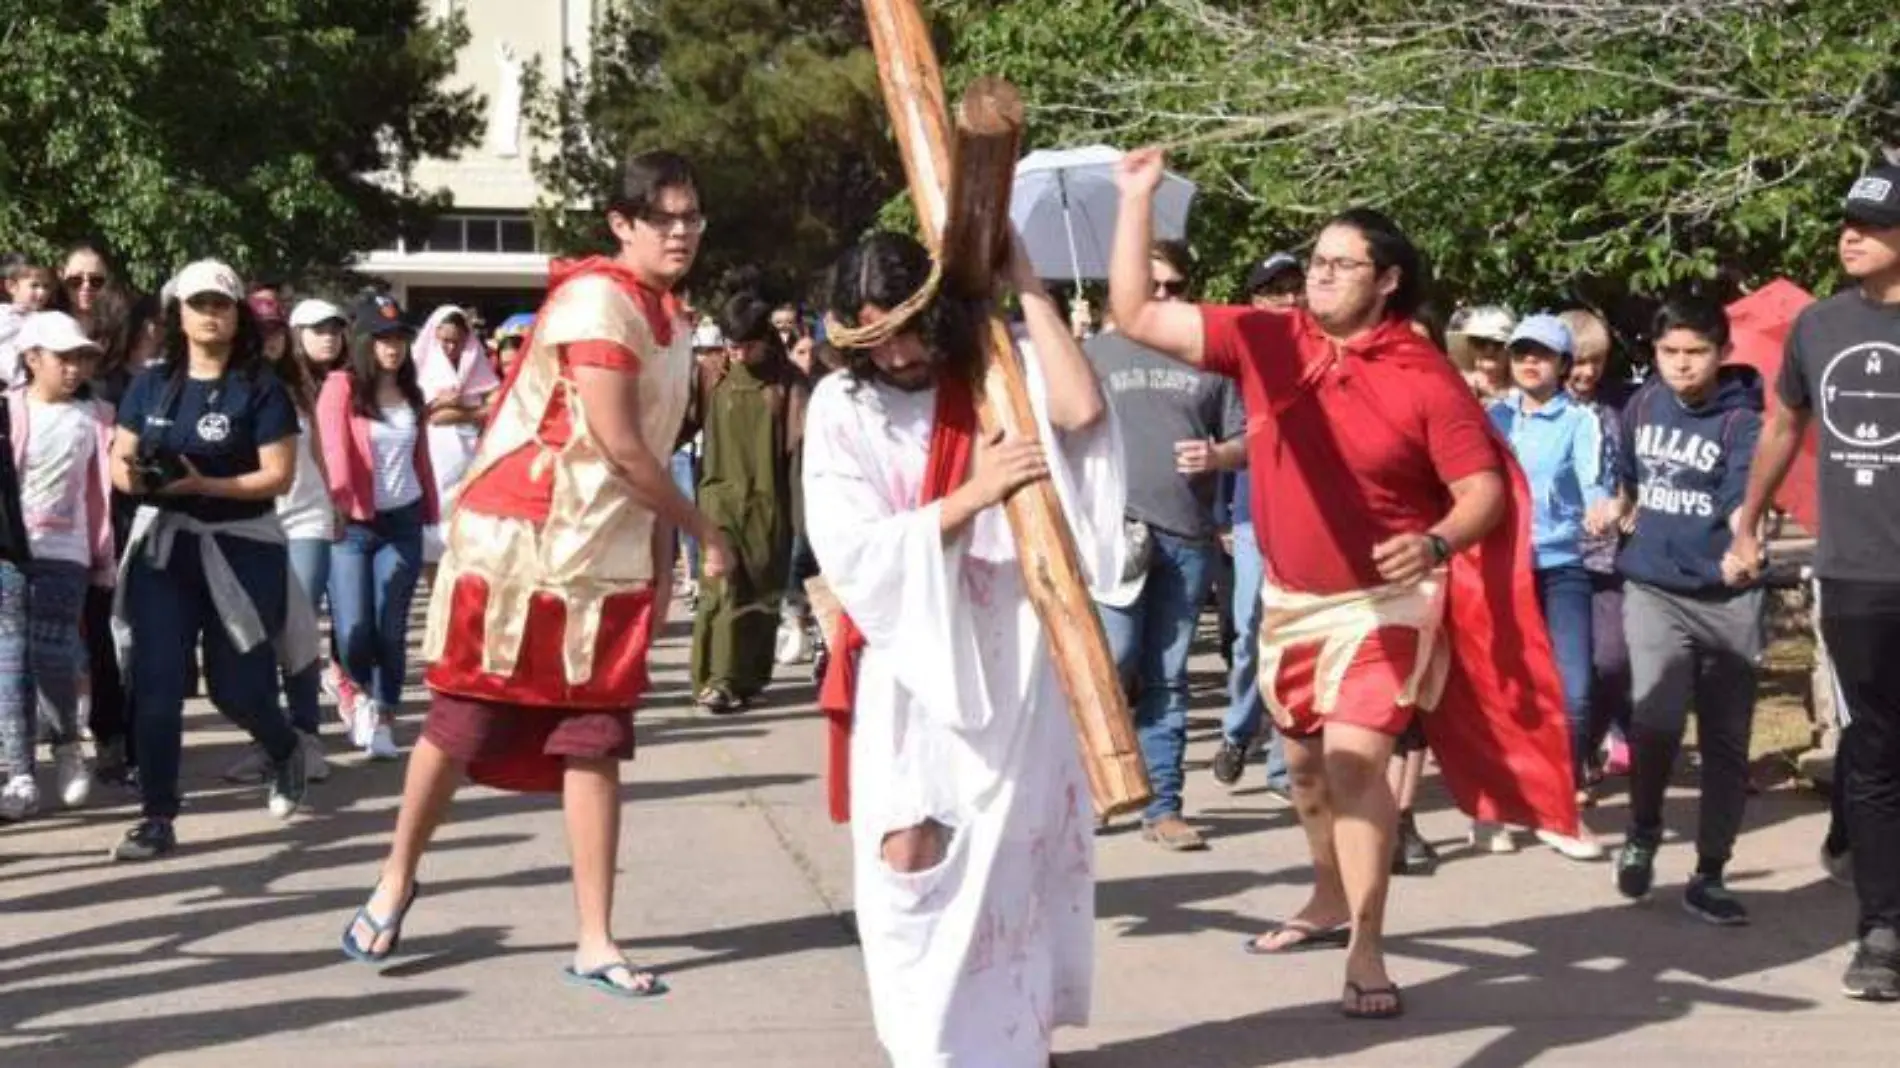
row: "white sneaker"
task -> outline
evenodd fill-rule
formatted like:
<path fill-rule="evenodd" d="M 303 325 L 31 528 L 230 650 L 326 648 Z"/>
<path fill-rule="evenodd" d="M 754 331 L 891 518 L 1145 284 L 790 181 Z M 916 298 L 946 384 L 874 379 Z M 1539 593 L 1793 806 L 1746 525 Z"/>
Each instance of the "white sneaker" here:
<path fill-rule="evenodd" d="M 304 762 L 306 779 L 310 782 L 321 782 L 328 779 L 330 771 L 320 738 L 314 734 L 300 734 L 300 744 Z"/>
<path fill-rule="evenodd" d="M 262 746 L 254 742 L 246 747 L 241 757 L 223 773 L 222 778 L 227 782 L 248 784 L 265 782 L 270 775 L 271 763 Z"/>
<path fill-rule="evenodd" d="M 36 780 L 29 774 L 16 774 L 7 780 L 4 788 L 0 788 L 0 821 L 19 821 L 36 812 L 40 801 Z"/>
<path fill-rule="evenodd" d="M 1536 832 L 1536 837 L 1539 841 L 1572 860 L 1585 861 L 1601 860 L 1605 855 L 1605 850 L 1588 830 L 1582 830 L 1578 837 L 1565 836 L 1554 832 L 1540 830 Z"/>
<path fill-rule="evenodd" d="M 388 723 L 378 722 L 373 729 L 366 750 L 371 760 L 388 761 L 399 759 L 400 751 L 393 739 L 393 731 Z"/>
<path fill-rule="evenodd" d="M 70 809 L 83 807 L 89 799 L 93 785 L 92 773 L 85 759 L 79 742 L 54 747 L 57 791 L 63 806 Z"/>
<path fill-rule="evenodd" d="M 1503 825 L 1478 821 L 1473 821 L 1467 840 L 1478 850 L 1495 854 L 1508 854 L 1517 852 L 1517 845 L 1512 831 Z"/>
<path fill-rule="evenodd" d="M 367 750 L 371 743 L 376 725 L 381 721 L 380 708 L 376 702 L 365 697 L 356 702 L 351 721 L 351 742 L 357 749 Z"/>

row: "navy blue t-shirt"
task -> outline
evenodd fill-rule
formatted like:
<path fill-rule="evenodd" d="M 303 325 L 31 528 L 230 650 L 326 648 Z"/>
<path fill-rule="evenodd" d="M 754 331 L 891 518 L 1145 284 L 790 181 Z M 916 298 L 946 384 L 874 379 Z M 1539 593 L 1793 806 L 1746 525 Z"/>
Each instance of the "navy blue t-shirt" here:
<path fill-rule="evenodd" d="M 260 468 L 259 449 L 299 433 L 296 409 L 279 380 L 266 369 L 254 374 L 232 372 L 217 380 L 186 379 L 169 420 L 162 409 L 170 380 L 167 367 L 162 365 L 142 372 L 132 381 L 117 410 L 118 426 L 168 451 L 185 456 L 204 477 L 227 478 L 256 472 Z M 254 518 L 274 511 L 274 500 L 255 501 L 199 496 L 152 495 L 144 501 L 163 509 L 179 511 L 205 522 L 223 522 Z"/>

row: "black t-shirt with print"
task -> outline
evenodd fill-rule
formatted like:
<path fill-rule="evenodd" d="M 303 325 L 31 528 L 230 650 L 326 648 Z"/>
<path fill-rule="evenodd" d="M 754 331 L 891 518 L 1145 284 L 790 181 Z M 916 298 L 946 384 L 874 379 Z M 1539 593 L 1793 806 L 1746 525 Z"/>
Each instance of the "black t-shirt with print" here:
<path fill-rule="evenodd" d="M 163 411 L 171 377 L 162 365 L 138 374 L 127 390 L 118 408 L 118 426 L 139 436 L 142 445 L 152 441 L 165 450 L 185 457 L 205 477 L 228 478 L 256 472 L 260 467 L 259 448 L 298 434 L 297 410 L 274 374 L 235 372 L 216 380 L 185 379 L 171 412 Z M 152 495 L 144 501 L 163 509 L 179 511 L 205 522 L 223 522 L 253 518 L 273 512 L 273 500 L 251 501 L 199 496 Z"/>
<path fill-rule="evenodd" d="M 1820 527 L 1815 573 L 1829 580 L 1900 583 L 1900 304 L 1880 304 L 1851 289 L 1804 309 L 1789 334 L 1777 390 L 1783 403 L 1814 412 L 1819 449 L 1818 496 Z"/>

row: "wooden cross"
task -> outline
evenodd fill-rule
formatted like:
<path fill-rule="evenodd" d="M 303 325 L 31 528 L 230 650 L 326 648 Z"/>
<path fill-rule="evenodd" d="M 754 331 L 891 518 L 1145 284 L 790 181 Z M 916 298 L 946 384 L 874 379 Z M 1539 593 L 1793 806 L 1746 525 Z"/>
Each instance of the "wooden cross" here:
<path fill-rule="evenodd" d="M 940 67 L 916 0 L 863 0 L 885 99 L 895 128 L 923 238 L 943 266 L 945 291 L 963 299 L 988 300 L 1010 247 L 1009 201 L 1024 122 L 1021 99 L 1012 85 L 997 79 L 981 79 L 971 86 L 960 105 L 953 137 L 948 125 Z M 1043 625 L 1076 726 L 1096 812 L 1104 816 L 1139 808 L 1150 797 L 1150 786 L 1114 661 L 1080 568 L 1074 543 L 1054 489 L 1046 481 L 1011 495 L 1005 506 L 1029 596 Z M 981 336 L 985 368 L 977 413 L 986 434 L 1001 429 L 1032 440 L 1037 432 L 1024 369 L 1007 324 L 992 306 Z"/>

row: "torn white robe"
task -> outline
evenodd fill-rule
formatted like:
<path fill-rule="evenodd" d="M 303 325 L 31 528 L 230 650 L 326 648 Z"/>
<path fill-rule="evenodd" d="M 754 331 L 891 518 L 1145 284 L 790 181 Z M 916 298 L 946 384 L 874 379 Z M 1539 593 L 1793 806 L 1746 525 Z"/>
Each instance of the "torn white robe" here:
<path fill-rule="evenodd" d="M 837 373 L 818 385 L 809 410 L 804 459 L 807 530 L 827 583 L 868 640 L 859 667 L 850 761 L 855 900 L 877 1032 L 897 1068 L 1046 1068 L 1053 1029 L 1087 1021 L 1091 990 L 1093 921 L 1093 817 L 1075 733 L 1039 621 L 1026 595 L 1004 509 L 993 506 L 947 542 L 939 531 L 940 504 L 918 507 L 935 409 L 935 390 L 910 393 Z M 1045 392 L 1032 352 L 1024 348 L 1032 392 L 1056 487 L 1092 586 L 1112 586 L 1121 573 L 1124 479 L 1119 435 L 1111 413 L 1086 432 L 1058 436 L 1047 426 Z M 880 844 L 887 833 L 933 819 L 953 830 L 944 861 L 924 873 L 900 874 L 883 863 Z"/>

